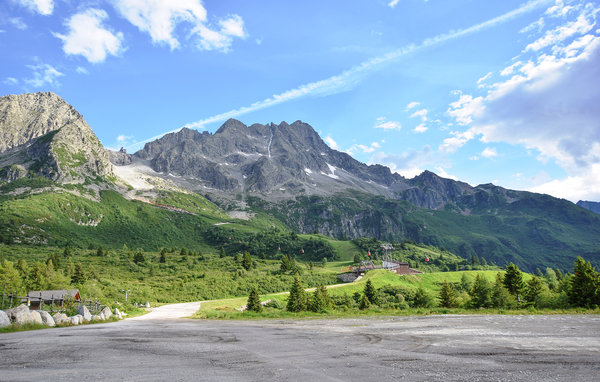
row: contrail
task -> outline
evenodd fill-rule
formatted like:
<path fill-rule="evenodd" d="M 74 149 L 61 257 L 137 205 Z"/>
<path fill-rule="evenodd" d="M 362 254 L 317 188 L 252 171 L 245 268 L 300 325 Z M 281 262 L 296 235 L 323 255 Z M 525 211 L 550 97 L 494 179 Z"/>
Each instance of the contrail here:
<path fill-rule="evenodd" d="M 337 75 L 319 81 L 308 83 L 249 105 L 218 114 L 186 125 L 177 129 L 170 131 L 131 145 L 126 148 L 131 150 L 139 148 L 144 144 L 155 140 L 167 134 L 177 132 L 183 128 L 202 128 L 208 124 L 225 120 L 251 112 L 263 109 L 296 99 L 308 96 L 324 96 L 339 93 L 351 89 L 360 83 L 370 73 L 386 64 L 406 55 L 478 32 L 506 22 L 534 10 L 544 4 L 551 2 L 551 0 L 535 0 L 527 3 L 518 8 L 492 19 L 461 30 L 453 31 L 430 38 L 417 45 L 413 44 L 394 50 L 383 55 L 371 58 Z"/>

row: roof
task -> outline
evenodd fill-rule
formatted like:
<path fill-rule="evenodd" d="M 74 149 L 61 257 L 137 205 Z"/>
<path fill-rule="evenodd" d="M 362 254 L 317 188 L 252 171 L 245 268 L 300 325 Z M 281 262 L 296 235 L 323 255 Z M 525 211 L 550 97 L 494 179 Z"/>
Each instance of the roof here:
<path fill-rule="evenodd" d="M 75 298 L 79 293 L 79 289 L 68 289 L 66 290 L 54 290 L 36 291 L 32 291 L 28 292 L 27 296 L 34 298 L 39 298 L 41 293 L 41 298 L 44 300 L 53 300 L 51 299 L 58 300 L 63 299 L 69 297 Z"/>

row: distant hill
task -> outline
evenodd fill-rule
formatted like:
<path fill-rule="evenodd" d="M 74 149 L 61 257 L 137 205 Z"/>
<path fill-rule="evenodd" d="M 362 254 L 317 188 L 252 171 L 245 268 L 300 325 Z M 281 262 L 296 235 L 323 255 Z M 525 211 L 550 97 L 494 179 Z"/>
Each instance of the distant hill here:
<path fill-rule="evenodd" d="M 600 214 L 600 202 L 588 201 L 578 201 L 577 204 L 579 206 L 589 210 L 597 214 Z"/>
<path fill-rule="evenodd" d="M 441 177 L 429 171 L 409 180 L 380 165 L 367 165 L 326 145 L 311 126 L 303 122 L 247 126 L 233 119 L 226 121 L 214 134 L 184 129 L 149 143 L 137 153 L 107 152 L 80 114 L 53 92 L 0 97 L 0 240 L 13 243 L 97 245 L 132 245 L 147 248 L 183 243 L 200 246 L 222 245 L 228 237 L 251 240 L 244 232 L 260 232 L 276 227 L 302 234 L 321 234 L 341 240 L 370 237 L 393 242 L 412 241 L 447 249 L 468 259 L 475 256 L 503 265 L 511 261 L 528 270 L 549 266 L 570 269 L 576 256 L 581 255 L 596 263 L 600 260 L 600 216 L 568 201 L 541 194 L 510 190 L 490 184 L 475 186 Z M 261 251 L 259 245 L 239 247 Z"/>

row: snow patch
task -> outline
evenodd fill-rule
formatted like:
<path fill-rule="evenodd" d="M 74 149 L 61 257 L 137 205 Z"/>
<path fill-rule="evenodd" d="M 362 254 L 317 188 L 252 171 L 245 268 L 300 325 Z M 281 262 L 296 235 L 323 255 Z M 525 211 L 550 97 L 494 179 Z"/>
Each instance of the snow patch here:
<path fill-rule="evenodd" d="M 331 178 L 335 179 L 339 179 L 339 176 L 335 175 L 335 171 L 338 169 L 336 167 L 331 165 L 328 163 L 326 163 L 331 173 L 332 174 L 323 174 Z"/>
<path fill-rule="evenodd" d="M 304 170 L 307 175 L 313 174 L 312 173 L 312 172 L 309 168 L 305 168 Z"/>

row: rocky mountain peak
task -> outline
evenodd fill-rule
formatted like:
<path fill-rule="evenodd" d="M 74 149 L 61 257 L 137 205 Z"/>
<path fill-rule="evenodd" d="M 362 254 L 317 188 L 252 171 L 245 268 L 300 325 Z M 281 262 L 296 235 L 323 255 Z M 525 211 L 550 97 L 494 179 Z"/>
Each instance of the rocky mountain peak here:
<path fill-rule="evenodd" d="M 112 175 L 112 166 L 102 145 L 81 114 L 59 96 L 50 92 L 43 93 L 33 93 L 0 97 L 0 169 L 12 166 L 19 166 L 27 171 L 19 171 L 19 177 L 26 176 L 29 172 L 63 182 L 82 182 L 88 177 Z M 12 181 L 16 177 L 13 172 Z"/>

